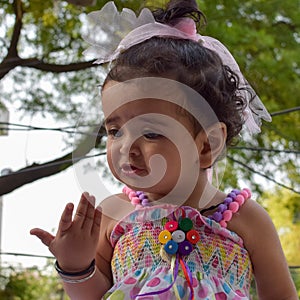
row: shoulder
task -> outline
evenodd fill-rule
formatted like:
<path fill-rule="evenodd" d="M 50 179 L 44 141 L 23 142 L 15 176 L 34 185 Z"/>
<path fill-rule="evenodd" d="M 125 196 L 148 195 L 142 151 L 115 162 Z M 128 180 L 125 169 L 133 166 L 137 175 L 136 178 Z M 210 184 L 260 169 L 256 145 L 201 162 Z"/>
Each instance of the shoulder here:
<path fill-rule="evenodd" d="M 111 233 L 114 227 L 117 223 L 119 221 L 125 216 L 131 212 L 134 208 L 130 202 L 127 196 L 122 193 L 118 194 L 112 195 L 106 198 L 102 201 L 101 202 L 99 206 L 101 207 L 102 213 L 102 225 L 105 230 L 107 239 L 109 240 L 110 236 Z"/>
<path fill-rule="evenodd" d="M 245 247 L 249 253 L 253 267 L 254 274 L 260 299 L 278 299 L 278 295 L 282 296 L 280 299 L 298 299 L 295 290 L 289 271 L 287 263 L 282 249 L 278 234 L 272 221 L 265 209 L 255 201 L 251 200 L 247 200 L 228 225 L 228 229 L 229 229 L 237 233 L 244 241 Z"/>
<path fill-rule="evenodd" d="M 278 235 L 274 225 L 269 215 L 265 209 L 259 204 L 255 201 L 249 198 L 244 204 L 229 223 L 227 228 L 237 233 L 243 240 L 246 248 L 250 254 L 251 258 L 255 258 L 260 251 L 262 244 L 272 248 L 273 251 L 279 248 L 281 252 L 281 247 Z M 265 251 L 271 249 L 265 248 Z"/>
<path fill-rule="evenodd" d="M 268 231 L 274 231 L 275 229 L 273 223 L 265 209 L 255 201 L 251 199 L 249 199 L 242 205 L 239 211 L 235 214 L 233 218 L 228 224 L 228 229 L 232 230 L 238 234 L 243 238 L 245 245 L 250 245 L 248 251 L 252 252 L 251 245 L 252 247 L 254 239 L 265 237 L 263 232 Z M 263 234 L 255 235 L 254 237 L 253 233 L 257 231 Z"/>

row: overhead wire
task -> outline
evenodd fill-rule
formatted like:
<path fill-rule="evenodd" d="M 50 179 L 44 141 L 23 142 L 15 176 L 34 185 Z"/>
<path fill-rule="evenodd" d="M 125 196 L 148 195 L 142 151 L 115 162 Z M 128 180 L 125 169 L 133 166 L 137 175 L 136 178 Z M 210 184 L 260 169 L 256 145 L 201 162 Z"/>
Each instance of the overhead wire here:
<path fill-rule="evenodd" d="M 261 152 L 270 152 L 279 153 L 296 154 L 300 154 L 300 152 L 299 150 L 285 149 L 275 149 L 259 147 L 255 147 L 241 146 L 232 146 L 229 148 L 239 150 L 245 150 Z"/>
<path fill-rule="evenodd" d="M 295 107 L 279 111 L 272 113 L 269 114 L 272 116 L 272 117 L 282 115 L 289 113 L 296 112 L 294 111 L 298 111 L 300 110 L 300 106 L 296 106 L 298 107 Z"/>
<path fill-rule="evenodd" d="M 93 124 L 89 125 L 88 124 L 84 125 L 80 125 L 61 127 L 44 127 L 28 125 L 14 123 L 4 122 L 0 122 L 0 126 L 0 130 L 19 131 L 54 131 L 71 134 L 94 135 L 92 136 L 96 135 L 93 133 L 89 133 L 77 130 L 79 129 L 77 128 L 85 127 L 90 128 L 98 126 L 99 126 L 100 129 L 100 125 Z M 7 127 L 2 127 L 1 125 L 3 125 Z M 18 127 L 16 128 L 10 128 L 12 127 Z M 71 129 L 76 129 L 74 130 L 69 130 Z"/>
<path fill-rule="evenodd" d="M 229 155 L 225 156 L 232 161 L 242 166 L 247 169 L 253 173 L 263 177 L 281 187 L 291 191 L 297 194 L 300 194 L 300 191 L 298 191 L 293 188 L 275 180 L 275 179 L 267 175 L 252 168 L 248 165 L 240 161 L 233 158 L 233 157 Z"/>
<path fill-rule="evenodd" d="M 51 259 L 55 259 L 55 257 L 53 256 L 40 255 L 36 254 L 19 253 L 11 252 L 0 252 L 0 255 L 7 255 L 16 256 L 33 257 L 42 258 Z"/>

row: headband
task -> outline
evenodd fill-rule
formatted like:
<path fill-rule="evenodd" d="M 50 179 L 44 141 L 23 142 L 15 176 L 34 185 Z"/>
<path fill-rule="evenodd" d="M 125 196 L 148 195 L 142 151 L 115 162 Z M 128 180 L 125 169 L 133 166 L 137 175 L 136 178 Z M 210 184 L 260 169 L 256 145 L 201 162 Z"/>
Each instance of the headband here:
<path fill-rule="evenodd" d="M 179 18 L 170 25 L 168 25 L 156 22 L 152 13 L 148 8 L 143 8 L 138 17 L 131 9 L 125 8 L 119 13 L 113 1 L 109 1 L 100 11 L 95 11 L 88 14 L 88 20 L 91 25 L 83 37 L 91 46 L 84 51 L 84 55 L 96 58 L 95 64 L 101 64 L 113 61 L 124 51 L 155 36 L 192 40 L 217 53 L 221 59 L 223 64 L 229 66 L 234 73 L 239 77 L 239 86 L 241 95 L 247 100 L 247 105 L 243 112 L 245 120 L 245 125 L 251 134 L 260 132 L 262 119 L 269 122 L 271 121 L 271 117 L 260 99 L 244 77 L 236 61 L 227 48 L 218 40 L 208 36 L 203 36 L 197 33 L 196 24 L 191 18 Z"/>

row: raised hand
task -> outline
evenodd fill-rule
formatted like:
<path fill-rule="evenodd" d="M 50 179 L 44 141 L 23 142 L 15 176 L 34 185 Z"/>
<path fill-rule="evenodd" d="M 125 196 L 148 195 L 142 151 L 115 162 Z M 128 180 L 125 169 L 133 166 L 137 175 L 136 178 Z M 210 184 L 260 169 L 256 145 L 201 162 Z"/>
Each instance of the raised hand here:
<path fill-rule="evenodd" d="M 71 272 L 76 272 L 84 269 L 89 266 L 91 262 L 95 257 L 99 236 L 101 218 L 102 214 L 99 208 L 95 208 L 95 197 L 85 192 L 81 196 L 74 218 L 72 219 L 72 215 L 74 206 L 71 202 L 67 204 L 62 214 L 56 236 L 53 235 L 46 231 L 39 228 L 35 228 L 30 231 L 31 234 L 36 236 L 48 247 L 50 251 L 56 258 L 60 266 L 64 271 Z"/>

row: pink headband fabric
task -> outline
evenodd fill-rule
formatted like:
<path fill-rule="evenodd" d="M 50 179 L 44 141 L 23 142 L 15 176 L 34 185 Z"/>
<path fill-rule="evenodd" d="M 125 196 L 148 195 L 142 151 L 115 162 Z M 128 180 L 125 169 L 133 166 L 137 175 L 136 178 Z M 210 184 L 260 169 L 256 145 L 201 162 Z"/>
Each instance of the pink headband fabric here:
<path fill-rule="evenodd" d="M 221 59 L 224 65 L 228 66 L 236 73 L 239 78 L 240 83 L 239 87 L 249 89 L 255 97 L 251 100 L 249 92 L 242 90 L 240 91 L 242 95 L 247 101 L 247 106 L 244 112 L 245 124 L 250 134 L 259 133 L 261 125 L 261 119 L 270 122 L 271 117 L 260 99 L 244 77 L 236 61 L 227 48 L 218 40 L 208 36 L 202 36 L 198 34 L 195 22 L 190 18 L 179 18 L 171 26 L 156 22 L 150 10 L 145 8 L 143 9 L 138 18 L 132 10 L 126 9 L 119 13 L 113 1 L 105 4 L 101 10 L 90 13 L 88 17 L 93 26 L 89 32 L 83 36 L 86 41 L 92 45 L 83 54 L 97 59 L 94 63 L 99 64 L 113 61 L 124 51 L 155 36 L 192 40 L 200 43 L 205 47 L 217 53 Z"/>

